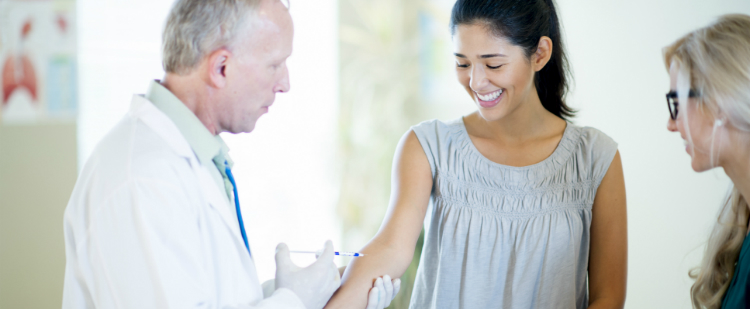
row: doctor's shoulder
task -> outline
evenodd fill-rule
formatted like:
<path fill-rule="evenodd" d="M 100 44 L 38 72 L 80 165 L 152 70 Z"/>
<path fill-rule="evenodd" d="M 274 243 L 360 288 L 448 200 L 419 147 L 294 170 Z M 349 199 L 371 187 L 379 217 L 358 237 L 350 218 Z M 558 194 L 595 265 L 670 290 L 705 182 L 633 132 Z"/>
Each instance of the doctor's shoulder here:
<path fill-rule="evenodd" d="M 191 182 L 190 163 L 172 149 L 162 135 L 156 133 L 152 128 L 137 120 L 126 116 L 98 143 L 92 154 L 86 162 L 77 182 L 71 198 L 70 208 L 76 195 L 90 202 L 86 208 L 111 203 L 110 199 L 119 191 L 128 190 L 134 190 L 133 186 L 140 187 L 165 188 L 164 191 L 183 192 L 188 195 L 193 191 L 195 184 Z"/>

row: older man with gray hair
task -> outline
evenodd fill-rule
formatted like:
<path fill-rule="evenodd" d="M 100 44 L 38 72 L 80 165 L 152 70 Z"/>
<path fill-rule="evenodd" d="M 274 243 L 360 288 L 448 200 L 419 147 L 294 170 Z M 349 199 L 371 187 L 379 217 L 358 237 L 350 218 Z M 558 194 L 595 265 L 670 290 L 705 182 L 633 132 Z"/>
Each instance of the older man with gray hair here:
<path fill-rule="evenodd" d="M 281 243 L 277 248 L 275 281 L 265 296 L 259 282 L 243 222 L 228 149 L 218 134 L 222 132 L 252 132 L 257 121 L 273 103 L 277 93 L 287 92 L 290 87 L 286 60 L 292 52 L 293 24 L 287 7 L 278 0 L 177 0 L 171 11 L 164 31 L 163 58 L 166 75 L 163 80 L 152 82 L 146 95 L 135 95 L 128 113 L 98 145 L 82 171 L 65 212 L 64 227 L 67 259 L 62 308 L 322 308 L 340 284 L 340 275 L 333 261 L 333 248 L 329 240 L 317 262 L 300 269 L 290 261 L 288 247 Z M 391 300 L 393 288 L 383 288 L 381 279 L 374 298 Z M 383 308 L 387 302 L 371 301 L 371 308 Z"/>

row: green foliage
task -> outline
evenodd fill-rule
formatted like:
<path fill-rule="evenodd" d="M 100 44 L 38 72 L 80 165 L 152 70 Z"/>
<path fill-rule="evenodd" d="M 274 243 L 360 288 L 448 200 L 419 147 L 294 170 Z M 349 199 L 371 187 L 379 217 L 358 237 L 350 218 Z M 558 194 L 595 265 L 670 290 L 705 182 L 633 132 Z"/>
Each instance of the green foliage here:
<path fill-rule="evenodd" d="M 411 126 L 424 120 L 444 116 L 454 117 L 467 108 L 458 108 L 463 104 L 454 104 L 452 95 L 424 101 L 422 83 L 427 80 L 447 80 L 449 84 L 454 77 L 451 51 L 446 50 L 450 37 L 448 30 L 449 9 L 435 0 L 339 0 L 340 75 L 339 156 L 342 160 L 341 187 L 337 211 L 343 222 L 343 248 L 360 248 L 374 236 L 380 225 L 389 204 L 392 158 L 399 140 Z M 412 263 L 402 277 L 401 291 L 389 308 L 403 309 L 408 308 L 421 254 L 424 235 L 423 231 L 416 246 Z M 446 26 L 444 32 L 423 28 L 420 22 L 427 16 Z M 463 94 L 463 88 L 456 84 L 459 94 Z M 420 57 L 426 57 L 431 61 L 420 61 Z M 465 107 L 474 108 L 473 103 Z"/>
<path fill-rule="evenodd" d="M 344 247 L 361 247 L 376 233 L 389 202 L 390 189 L 391 163 L 398 140 L 410 127 L 423 119 L 422 105 L 419 101 L 418 26 L 416 16 L 420 1 L 377 0 L 340 0 L 340 86 L 339 147 L 343 168 L 338 210 L 343 222 Z"/>
<path fill-rule="evenodd" d="M 350 248 L 361 247 L 374 236 L 383 218 L 389 202 L 392 158 L 399 140 L 409 127 L 426 118 L 419 97 L 419 33 L 417 16 L 421 1 L 377 0 L 340 0 L 339 5 L 340 13 L 340 88 L 339 147 L 343 161 L 341 188 L 337 211 L 343 222 L 343 247 Z M 420 237 L 412 263 L 402 278 L 402 287 L 397 297 L 389 308 L 408 308 L 410 298 L 422 247 L 422 237 Z"/>

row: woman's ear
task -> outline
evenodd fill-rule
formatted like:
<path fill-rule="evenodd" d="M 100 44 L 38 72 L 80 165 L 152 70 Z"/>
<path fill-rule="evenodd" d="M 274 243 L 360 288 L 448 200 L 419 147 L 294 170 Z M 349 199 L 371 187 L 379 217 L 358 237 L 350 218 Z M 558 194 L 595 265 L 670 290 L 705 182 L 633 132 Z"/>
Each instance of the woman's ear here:
<path fill-rule="evenodd" d="M 553 44 L 550 38 L 546 36 L 542 36 L 539 41 L 537 49 L 532 58 L 532 64 L 536 72 L 540 71 L 549 61 L 551 57 L 553 49 Z"/>

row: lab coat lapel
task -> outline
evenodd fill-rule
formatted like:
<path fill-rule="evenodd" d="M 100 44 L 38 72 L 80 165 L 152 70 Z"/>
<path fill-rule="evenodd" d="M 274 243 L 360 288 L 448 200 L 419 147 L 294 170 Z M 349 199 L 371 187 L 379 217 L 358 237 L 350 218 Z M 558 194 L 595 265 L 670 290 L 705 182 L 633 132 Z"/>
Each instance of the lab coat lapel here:
<path fill-rule="evenodd" d="M 238 219 L 233 207 L 230 207 L 224 192 L 223 188 L 218 188 L 207 168 L 213 168 L 212 166 L 202 165 L 198 160 L 189 144 L 177 127 L 167 116 L 143 96 L 135 95 L 132 102 L 130 112 L 133 117 L 142 121 L 164 140 L 178 155 L 183 157 L 190 162 L 191 167 L 198 177 L 203 195 L 210 206 L 214 211 L 218 212 L 223 221 L 231 231 L 234 244 L 240 248 L 242 253 L 246 251 L 239 227 Z M 213 162 L 206 162 L 206 164 L 213 164 Z"/>
<path fill-rule="evenodd" d="M 222 188 L 218 188 L 216 184 L 213 180 L 208 170 L 209 166 L 202 166 L 198 170 L 202 190 L 208 202 L 213 209 L 218 212 L 227 226 L 232 232 L 235 245 L 242 247 L 242 251 L 246 251 L 239 227 L 239 224 L 237 216 L 233 208 L 229 204 L 227 198 L 224 196 L 225 192 Z"/>

